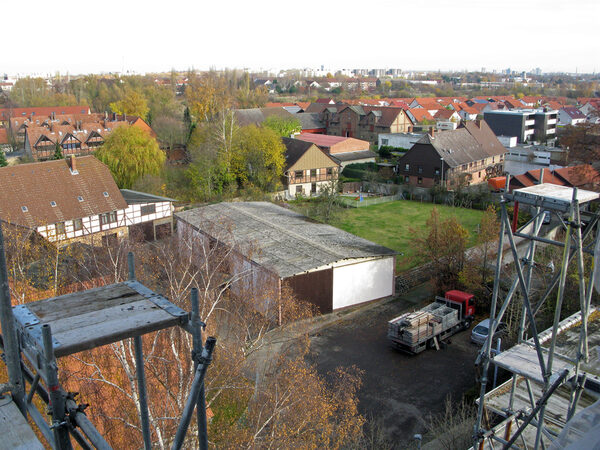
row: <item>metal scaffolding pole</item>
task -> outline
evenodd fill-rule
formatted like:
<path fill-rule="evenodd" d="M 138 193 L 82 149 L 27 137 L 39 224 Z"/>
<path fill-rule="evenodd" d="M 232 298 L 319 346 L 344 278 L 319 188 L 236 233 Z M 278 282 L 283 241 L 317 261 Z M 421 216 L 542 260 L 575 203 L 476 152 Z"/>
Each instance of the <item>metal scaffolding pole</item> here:
<path fill-rule="evenodd" d="M 51 329 L 50 325 L 44 324 L 42 327 L 42 332 L 44 351 L 46 376 L 48 387 L 52 417 L 52 428 L 56 448 L 62 450 L 72 449 L 72 445 L 69 437 L 68 424 L 66 417 L 65 399 L 63 392 L 60 388 L 58 378 L 58 369 L 54 354 Z"/>
<path fill-rule="evenodd" d="M 145 450 L 151 450 L 151 445 L 150 425 L 147 398 L 146 381 L 144 366 L 143 345 L 141 336 L 135 336 L 133 339 L 134 344 L 136 371 L 138 390 L 139 403 L 141 424 Z M 131 281 L 135 280 L 135 271 L 134 256 L 132 252 L 128 252 L 128 264 L 129 280 Z"/>
<path fill-rule="evenodd" d="M 198 288 L 192 288 L 191 293 L 191 303 L 192 309 L 191 322 L 193 338 L 193 349 L 194 373 L 196 373 L 202 353 L 203 348 L 202 337 L 202 330 L 205 325 L 201 320 L 200 316 L 198 292 Z M 205 388 L 204 381 L 199 390 L 196 409 L 199 446 L 200 450 L 208 450 L 207 426 Z"/>
<path fill-rule="evenodd" d="M 3 337 L 3 345 L 12 397 L 22 414 L 27 418 L 27 412 L 24 381 L 21 369 L 21 362 L 19 344 L 13 316 L 5 253 L 5 247 L 1 221 L 0 224 L 0 325 L 2 329 Z"/>
<path fill-rule="evenodd" d="M 208 337 L 206 343 L 202 352 L 202 356 L 196 370 L 194 379 L 191 388 L 176 434 L 171 450 L 178 450 L 182 448 L 184 441 L 193 413 L 194 408 L 198 400 L 200 389 L 204 382 L 204 377 L 209 364 L 212 359 L 212 354 L 217 340 L 213 337 Z"/>

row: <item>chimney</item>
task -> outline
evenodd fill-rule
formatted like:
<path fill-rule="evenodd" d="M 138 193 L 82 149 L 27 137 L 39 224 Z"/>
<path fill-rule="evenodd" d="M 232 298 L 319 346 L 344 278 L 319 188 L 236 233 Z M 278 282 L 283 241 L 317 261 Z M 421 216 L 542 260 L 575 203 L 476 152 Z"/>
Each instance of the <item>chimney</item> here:
<path fill-rule="evenodd" d="M 435 133 L 434 127 L 433 126 L 429 129 L 429 133 L 431 137 L 434 137 Z"/>
<path fill-rule="evenodd" d="M 69 167 L 71 171 L 72 172 L 73 172 L 77 171 L 76 160 L 76 159 L 75 155 L 69 155 L 68 162 Z"/>

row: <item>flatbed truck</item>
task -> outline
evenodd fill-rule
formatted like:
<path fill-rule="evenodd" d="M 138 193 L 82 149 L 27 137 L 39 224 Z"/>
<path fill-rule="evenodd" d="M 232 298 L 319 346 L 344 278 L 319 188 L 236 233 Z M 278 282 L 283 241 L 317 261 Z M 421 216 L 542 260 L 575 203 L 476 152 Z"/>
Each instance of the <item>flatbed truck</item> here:
<path fill-rule="evenodd" d="M 407 313 L 388 321 L 388 338 L 393 346 L 399 350 L 412 354 L 417 354 L 428 348 L 435 348 L 439 350 L 440 346 L 448 338 L 459 331 L 468 329 L 471 325 L 475 312 L 475 302 L 474 295 L 458 290 L 451 290 L 446 292 L 444 297 L 436 297 L 434 302 L 417 311 Z"/>

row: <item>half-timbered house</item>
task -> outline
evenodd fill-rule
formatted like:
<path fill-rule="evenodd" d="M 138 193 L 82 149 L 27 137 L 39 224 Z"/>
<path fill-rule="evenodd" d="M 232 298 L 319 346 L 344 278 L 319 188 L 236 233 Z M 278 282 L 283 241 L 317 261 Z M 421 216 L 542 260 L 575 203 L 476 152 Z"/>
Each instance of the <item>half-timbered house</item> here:
<path fill-rule="evenodd" d="M 101 245 L 127 236 L 136 229 L 147 239 L 153 239 L 172 231 L 173 200 L 133 191 L 119 190 L 107 166 L 92 156 L 76 157 L 72 156 L 67 159 L 17 165 L 0 168 L 0 219 L 4 222 L 18 227 L 33 230 L 46 239 L 61 246 L 76 241 L 84 242 L 94 245 Z"/>

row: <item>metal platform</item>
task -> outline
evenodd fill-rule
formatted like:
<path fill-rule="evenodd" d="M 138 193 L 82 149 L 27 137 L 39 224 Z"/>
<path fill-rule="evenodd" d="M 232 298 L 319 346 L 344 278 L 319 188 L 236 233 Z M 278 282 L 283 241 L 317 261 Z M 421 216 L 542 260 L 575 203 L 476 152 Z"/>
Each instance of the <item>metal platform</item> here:
<path fill-rule="evenodd" d="M 27 421 L 9 395 L 5 395 L 4 397 L 0 396 L 0 448 L 4 449 L 29 450 L 42 450 L 45 448 L 38 439 Z"/>
<path fill-rule="evenodd" d="M 45 323 L 51 326 L 55 357 L 61 357 L 158 330 L 185 324 L 188 320 L 188 313 L 136 281 L 125 282 L 43 300 L 13 307 L 13 313 L 18 327 L 22 333 L 26 345 L 35 347 L 39 352 L 43 352 L 42 327 Z"/>
<path fill-rule="evenodd" d="M 546 183 L 541 184 L 514 190 L 512 194 L 507 194 L 506 197 L 520 203 L 539 207 L 549 210 L 558 210 L 564 212 L 569 212 L 574 195 L 579 205 L 587 203 L 600 198 L 600 194 L 595 192 L 579 189 L 574 193 L 574 188 Z"/>
<path fill-rule="evenodd" d="M 535 347 L 527 343 L 522 343 L 515 346 L 506 351 L 501 353 L 493 358 L 492 362 L 496 365 L 509 371 L 540 383 L 544 383 L 544 379 Z M 551 377 L 562 372 L 565 368 L 571 372 L 574 368 L 574 363 L 565 358 L 555 352 Z"/>

